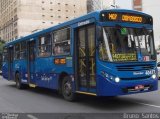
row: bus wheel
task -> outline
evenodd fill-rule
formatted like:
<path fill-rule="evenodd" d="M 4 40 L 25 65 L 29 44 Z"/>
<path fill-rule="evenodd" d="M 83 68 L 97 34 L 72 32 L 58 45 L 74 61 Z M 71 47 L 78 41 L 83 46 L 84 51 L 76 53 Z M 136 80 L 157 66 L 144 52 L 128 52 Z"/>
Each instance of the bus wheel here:
<path fill-rule="evenodd" d="M 73 89 L 72 85 L 72 81 L 70 77 L 68 76 L 64 77 L 64 78 L 62 82 L 62 94 L 64 98 L 65 99 L 69 101 L 74 101 L 75 99 L 75 93 L 71 90 Z"/>
<path fill-rule="evenodd" d="M 23 89 L 24 88 L 24 84 L 22 84 L 20 78 L 19 73 L 16 73 L 16 87 L 19 89 Z"/>

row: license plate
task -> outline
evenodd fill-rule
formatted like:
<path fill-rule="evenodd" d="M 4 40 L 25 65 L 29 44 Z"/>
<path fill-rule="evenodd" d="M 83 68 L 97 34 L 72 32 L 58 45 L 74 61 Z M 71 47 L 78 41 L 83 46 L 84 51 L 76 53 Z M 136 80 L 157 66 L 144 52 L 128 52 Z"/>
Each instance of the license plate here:
<path fill-rule="evenodd" d="M 144 86 L 142 85 L 137 85 L 136 87 L 135 85 L 135 90 L 139 90 L 144 89 Z"/>

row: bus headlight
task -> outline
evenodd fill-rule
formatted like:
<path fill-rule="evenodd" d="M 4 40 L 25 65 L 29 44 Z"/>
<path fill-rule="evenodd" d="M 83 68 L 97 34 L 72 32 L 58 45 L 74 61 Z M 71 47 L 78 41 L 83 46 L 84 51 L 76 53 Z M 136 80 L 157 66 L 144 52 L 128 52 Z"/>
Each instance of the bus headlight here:
<path fill-rule="evenodd" d="M 119 83 L 120 82 L 120 78 L 118 77 L 116 77 L 115 80 L 116 83 Z"/>
<path fill-rule="evenodd" d="M 101 71 L 102 76 L 106 79 L 109 79 L 117 83 L 121 82 L 120 81 L 120 78 L 118 77 L 116 77 L 105 72 L 106 71 Z"/>
<path fill-rule="evenodd" d="M 154 79 L 156 79 L 156 74 L 153 74 L 152 77 Z"/>

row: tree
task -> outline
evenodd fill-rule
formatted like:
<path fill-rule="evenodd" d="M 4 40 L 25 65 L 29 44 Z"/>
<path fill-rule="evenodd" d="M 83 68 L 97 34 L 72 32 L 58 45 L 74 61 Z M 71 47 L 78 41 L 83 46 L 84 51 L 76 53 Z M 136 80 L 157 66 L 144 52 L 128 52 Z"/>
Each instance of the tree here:
<path fill-rule="evenodd" d="M 5 41 L 0 38 L 0 71 L 2 67 L 2 55 L 3 49 L 5 42 Z"/>

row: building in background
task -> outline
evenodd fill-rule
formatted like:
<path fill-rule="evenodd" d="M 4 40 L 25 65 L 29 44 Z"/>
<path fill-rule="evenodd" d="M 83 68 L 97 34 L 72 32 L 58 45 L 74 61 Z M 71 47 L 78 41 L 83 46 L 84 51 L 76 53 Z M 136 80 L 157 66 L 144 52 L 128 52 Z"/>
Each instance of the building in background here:
<path fill-rule="evenodd" d="M 113 8 L 113 4 L 114 6 L 116 2 L 116 0 L 87 0 L 87 9 L 88 13 L 93 11 L 98 10 L 106 9 Z"/>
<path fill-rule="evenodd" d="M 142 0 L 133 0 L 133 9 L 135 10 L 142 11 Z"/>
<path fill-rule="evenodd" d="M 159 10 L 160 4 L 159 0 L 152 0 L 154 1 L 150 0 L 133 0 L 133 9 L 141 11 L 148 14 L 152 15 L 153 19 L 154 27 L 153 25 L 154 29 L 154 33 L 155 45 L 157 49 L 159 45 L 160 47 L 160 29 L 159 25 L 160 27 L 160 23 Z M 137 7 L 135 6 L 136 4 L 137 6 Z M 137 8 L 139 9 L 134 9 Z"/>
<path fill-rule="evenodd" d="M 44 29 L 54 25 L 57 24 L 64 22 L 87 13 L 87 0 L 37 0 L 0 0 L 0 38 L 6 41 L 11 41 L 17 38 L 22 37 L 23 37 L 36 31 Z"/>
<path fill-rule="evenodd" d="M 88 13 L 93 11 L 102 9 L 102 0 L 87 0 L 87 11 Z"/>
<path fill-rule="evenodd" d="M 126 9 L 133 10 L 133 5 L 132 0 L 115 0 L 115 6 L 116 4 L 118 8 L 122 9 Z"/>

